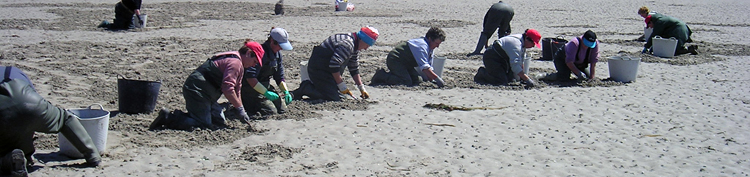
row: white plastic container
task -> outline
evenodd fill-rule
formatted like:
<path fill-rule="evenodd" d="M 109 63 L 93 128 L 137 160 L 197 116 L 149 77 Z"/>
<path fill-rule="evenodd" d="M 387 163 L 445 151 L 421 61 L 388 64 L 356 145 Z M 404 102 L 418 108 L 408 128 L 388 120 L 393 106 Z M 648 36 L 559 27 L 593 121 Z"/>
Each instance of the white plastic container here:
<path fill-rule="evenodd" d="M 534 54 L 528 53 L 525 57 L 523 63 L 523 72 L 527 75 L 529 75 L 529 70 L 531 62 L 533 55 Z"/>
<path fill-rule="evenodd" d="M 102 105 L 96 104 L 101 109 L 92 109 L 93 104 L 86 109 L 71 109 L 67 111 L 77 116 L 80 122 L 91 138 L 99 152 L 101 154 L 106 151 L 106 146 L 108 130 L 108 127 L 110 112 L 103 109 Z M 58 144 L 60 148 L 60 152 L 63 154 L 73 158 L 81 158 L 84 156 L 60 133 L 58 133 Z"/>
<path fill-rule="evenodd" d="M 674 57 L 675 50 L 677 45 L 678 41 L 677 39 L 673 38 L 666 39 L 659 36 L 657 36 L 652 39 L 652 42 L 653 54 L 660 57 L 664 57 L 669 58 Z"/>
<path fill-rule="evenodd" d="M 621 82 L 630 83 L 628 82 L 633 82 L 636 80 L 637 74 L 638 69 L 641 58 L 636 57 L 622 56 L 615 56 L 611 57 L 608 57 L 608 65 L 610 74 L 610 78 L 616 81 Z"/>
<path fill-rule="evenodd" d="M 139 18 L 134 16 L 133 20 L 133 24 L 135 28 L 145 28 L 146 26 L 147 20 L 147 16 L 149 15 L 143 14 L 142 14 L 138 17 L 140 17 L 140 21 Z"/>
<path fill-rule="evenodd" d="M 440 77 L 442 77 L 442 75 L 445 63 L 447 59 L 444 57 L 435 57 L 434 59 L 433 57 L 432 69 L 433 67 L 433 72 Z"/>
<path fill-rule="evenodd" d="M 645 39 L 649 38 L 653 31 L 653 28 L 644 27 L 644 39 Z"/>
<path fill-rule="evenodd" d="M 307 70 L 308 61 L 301 61 L 300 64 L 300 75 L 301 81 L 303 81 L 310 80 L 308 71 Z"/>

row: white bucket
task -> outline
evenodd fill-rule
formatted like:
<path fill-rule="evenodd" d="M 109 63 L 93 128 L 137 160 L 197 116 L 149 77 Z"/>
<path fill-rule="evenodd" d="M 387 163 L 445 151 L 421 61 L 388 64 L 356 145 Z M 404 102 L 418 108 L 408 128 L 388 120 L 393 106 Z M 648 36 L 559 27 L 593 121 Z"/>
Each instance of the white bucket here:
<path fill-rule="evenodd" d="M 301 81 L 303 81 L 310 80 L 309 75 L 307 69 L 308 61 L 301 61 L 300 64 L 300 75 Z"/>
<path fill-rule="evenodd" d="M 147 15 L 146 14 L 142 14 L 140 15 L 140 19 L 143 22 L 139 21 L 139 18 L 135 17 L 135 15 L 134 14 L 133 21 L 133 26 L 136 28 L 145 28 L 146 26 L 147 19 Z"/>
<path fill-rule="evenodd" d="M 337 8 L 336 11 L 347 11 L 348 3 L 349 2 L 337 2 L 337 6 L 336 4 Z"/>
<path fill-rule="evenodd" d="M 665 39 L 659 36 L 657 36 L 652 39 L 653 54 L 660 57 L 665 57 L 669 58 L 674 56 L 675 51 L 678 41 L 677 39 L 673 38 Z"/>
<path fill-rule="evenodd" d="M 100 109 L 91 109 L 92 105 L 85 109 L 71 109 L 67 111 L 77 116 L 80 122 L 91 138 L 99 152 L 101 154 L 106 150 L 106 146 L 108 130 L 108 127 L 110 112 L 103 109 L 102 105 L 97 104 Z M 58 133 L 58 142 L 61 153 L 73 158 L 81 158 L 84 156 L 60 133 Z"/>
<path fill-rule="evenodd" d="M 608 65 L 610 74 L 610 78 L 616 81 L 621 82 L 634 82 L 636 79 L 638 69 L 641 58 L 624 56 L 615 56 L 611 57 L 608 57 Z"/>
<path fill-rule="evenodd" d="M 652 32 L 653 32 L 653 28 L 644 27 L 644 39 L 645 39 L 649 38 Z"/>
<path fill-rule="evenodd" d="M 444 57 L 434 57 L 432 63 L 433 72 L 438 76 L 442 78 L 442 75 L 445 63 L 447 59 Z"/>
<path fill-rule="evenodd" d="M 529 75 L 529 70 L 531 62 L 533 55 L 533 54 L 528 53 L 530 54 L 526 54 L 526 55 L 523 62 L 523 72 L 527 75 Z"/>

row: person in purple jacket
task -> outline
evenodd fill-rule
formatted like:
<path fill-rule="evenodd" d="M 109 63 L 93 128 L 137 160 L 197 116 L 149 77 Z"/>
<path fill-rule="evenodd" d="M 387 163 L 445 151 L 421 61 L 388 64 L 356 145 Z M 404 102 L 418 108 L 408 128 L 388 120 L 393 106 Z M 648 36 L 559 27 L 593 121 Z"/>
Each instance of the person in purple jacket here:
<path fill-rule="evenodd" d="M 599 57 L 599 47 L 596 34 L 592 31 L 588 30 L 581 36 L 570 40 L 564 47 L 565 49 L 557 52 L 566 52 L 564 53 L 559 53 L 553 62 L 557 71 L 555 77 L 547 77 L 551 80 L 554 79 L 562 81 L 570 80 L 570 74 L 572 73 L 576 76 L 578 80 L 590 80 L 595 79 L 595 70 Z"/>

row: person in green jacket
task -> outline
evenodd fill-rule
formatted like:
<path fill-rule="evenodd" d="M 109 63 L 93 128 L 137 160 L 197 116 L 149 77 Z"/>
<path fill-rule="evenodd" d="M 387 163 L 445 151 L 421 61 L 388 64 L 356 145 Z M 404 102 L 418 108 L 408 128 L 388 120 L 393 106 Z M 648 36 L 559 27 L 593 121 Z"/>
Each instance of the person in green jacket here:
<path fill-rule="evenodd" d="M 403 85 L 412 86 L 417 85 L 421 82 L 420 75 L 425 80 L 432 81 L 440 87 L 444 87 L 444 80 L 434 72 L 432 67 L 434 55 L 434 50 L 439 47 L 446 37 L 445 32 L 439 28 L 435 27 L 431 27 L 424 37 L 417 38 L 406 41 L 399 44 L 388 54 L 386 61 L 390 73 L 382 69 L 377 71 L 373 76 L 371 81 L 376 84 L 393 85 Z"/>
<path fill-rule="evenodd" d="M 677 46 L 675 50 L 675 55 L 679 55 L 689 53 L 696 55 L 698 54 L 697 50 L 697 46 L 691 46 L 686 48 L 685 45 L 686 42 L 692 42 L 691 36 L 692 32 L 689 28 L 686 23 L 678 19 L 662 14 L 656 13 L 646 17 L 645 21 L 648 26 L 649 27 L 654 29 L 650 36 L 646 39 L 646 43 L 644 46 L 643 53 L 650 53 L 653 42 L 652 40 L 654 36 L 659 36 L 663 38 L 670 38 L 675 37 L 678 41 Z"/>
<path fill-rule="evenodd" d="M 36 91 L 28 77 L 18 68 L 7 66 L 0 66 L 0 104 L 0 139 L 0 175 L 28 176 L 27 166 L 33 165 L 32 156 L 35 152 L 34 143 L 34 132 L 49 133 L 60 133 L 67 138 L 76 149 L 84 156 L 87 166 L 94 167 L 100 165 L 101 157 L 97 148 L 89 135 L 79 121 L 77 116 L 61 108 L 55 106 L 40 96 Z"/>

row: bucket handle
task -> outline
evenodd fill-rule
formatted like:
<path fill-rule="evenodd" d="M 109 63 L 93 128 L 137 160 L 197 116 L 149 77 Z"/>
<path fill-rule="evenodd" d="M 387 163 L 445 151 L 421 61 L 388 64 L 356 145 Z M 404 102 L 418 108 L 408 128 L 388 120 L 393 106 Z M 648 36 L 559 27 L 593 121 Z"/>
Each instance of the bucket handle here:
<path fill-rule="evenodd" d="M 121 77 L 122 79 L 127 80 L 133 80 L 131 79 L 130 79 L 123 75 L 119 73 L 116 73 L 119 79 Z M 158 83 L 162 83 L 163 80 L 160 78 L 158 78 Z"/>
<path fill-rule="evenodd" d="M 93 104 L 89 106 L 88 105 L 88 109 L 92 109 L 92 106 L 99 106 L 100 111 L 101 110 L 104 110 L 103 106 L 100 104 Z"/>

